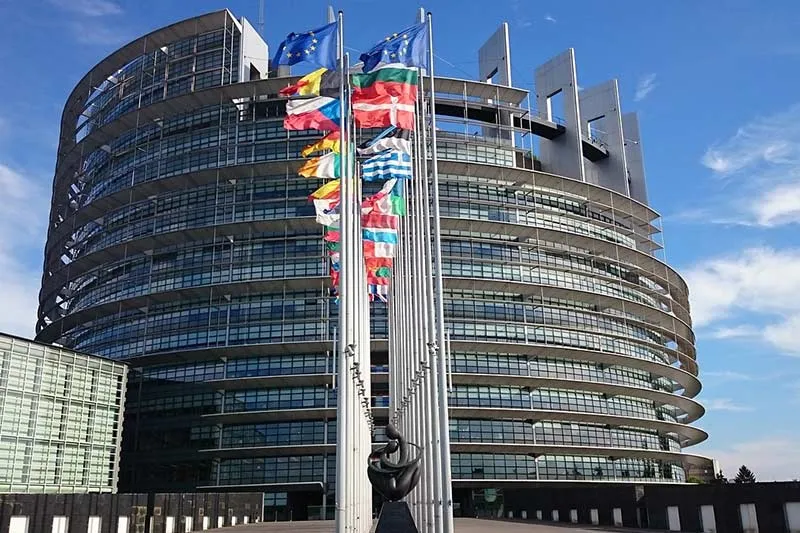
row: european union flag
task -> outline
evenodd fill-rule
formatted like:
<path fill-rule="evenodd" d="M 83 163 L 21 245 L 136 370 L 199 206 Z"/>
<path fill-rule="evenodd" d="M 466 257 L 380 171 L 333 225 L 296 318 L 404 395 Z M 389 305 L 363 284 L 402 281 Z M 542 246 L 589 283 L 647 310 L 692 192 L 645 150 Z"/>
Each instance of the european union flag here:
<path fill-rule="evenodd" d="M 334 22 L 320 28 L 300 34 L 290 33 L 280 46 L 273 60 L 273 65 L 293 65 L 302 61 L 309 61 L 331 70 L 335 70 L 337 66 L 337 48 L 338 22 Z"/>
<path fill-rule="evenodd" d="M 407 66 L 428 68 L 429 56 L 429 34 L 427 21 L 406 29 L 398 33 L 394 33 L 386 38 L 360 57 L 363 62 L 363 72 L 369 72 L 381 63 L 401 63 Z"/>

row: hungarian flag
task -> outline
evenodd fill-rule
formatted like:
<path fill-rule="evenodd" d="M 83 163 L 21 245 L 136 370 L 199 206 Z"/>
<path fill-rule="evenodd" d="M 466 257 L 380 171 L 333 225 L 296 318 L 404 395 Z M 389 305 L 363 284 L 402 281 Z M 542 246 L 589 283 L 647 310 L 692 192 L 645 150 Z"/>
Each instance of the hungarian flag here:
<path fill-rule="evenodd" d="M 329 70 L 325 68 L 321 68 L 310 73 L 303 77 L 296 83 L 280 90 L 279 93 L 282 96 L 319 96 L 338 97 L 341 77 L 337 70 Z"/>
<path fill-rule="evenodd" d="M 312 153 L 320 151 L 329 150 L 336 152 L 340 152 L 340 131 L 333 131 L 321 139 L 307 146 L 300 152 L 303 157 L 307 157 Z"/>
<path fill-rule="evenodd" d="M 395 63 L 386 65 L 367 74 L 356 74 L 352 76 L 352 84 L 353 88 L 352 97 L 353 103 L 372 99 L 382 96 L 396 96 L 415 103 L 417 98 L 418 69 Z"/>
<path fill-rule="evenodd" d="M 341 106 L 338 99 L 323 96 L 319 96 L 314 98 L 293 100 L 288 101 L 286 105 L 286 116 L 284 120 L 284 129 L 289 130 L 322 130 L 327 131 L 338 130 L 341 117 Z"/>
<path fill-rule="evenodd" d="M 338 199 L 340 192 L 340 180 L 336 179 L 325 183 L 309 195 L 309 200 L 320 199 Z"/>
<path fill-rule="evenodd" d="M 298 175 L 308 178 L 314 178 L 331 179 L 340 177 L 340 155 L 334 151 L 325 155 L 306 161 L 298 171 Z"/>

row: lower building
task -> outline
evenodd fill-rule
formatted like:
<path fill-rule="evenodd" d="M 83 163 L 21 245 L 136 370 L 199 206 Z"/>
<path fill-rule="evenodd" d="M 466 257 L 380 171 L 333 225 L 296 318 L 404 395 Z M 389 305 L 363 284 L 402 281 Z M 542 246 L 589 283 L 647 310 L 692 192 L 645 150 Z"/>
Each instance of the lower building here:
<path fill-rule="evenodd" d="M 0 333 L 0 493 L 67 493 L 116 492 L 119 464 L 122 422 L 128 366 L 122 363 Z"/>

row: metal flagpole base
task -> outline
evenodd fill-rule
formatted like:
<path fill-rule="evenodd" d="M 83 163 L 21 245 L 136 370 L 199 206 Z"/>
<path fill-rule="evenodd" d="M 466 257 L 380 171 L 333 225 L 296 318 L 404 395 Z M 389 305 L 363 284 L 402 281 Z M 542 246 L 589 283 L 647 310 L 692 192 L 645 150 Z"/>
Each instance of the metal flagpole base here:
<path fill-rule="evenodd" d="M 415 524 L 407 503 L 404 501 L 397 501 L 395 502 L 385 502 L 382 507 L 375 533 L 418 533 L 418 529 Z"/>

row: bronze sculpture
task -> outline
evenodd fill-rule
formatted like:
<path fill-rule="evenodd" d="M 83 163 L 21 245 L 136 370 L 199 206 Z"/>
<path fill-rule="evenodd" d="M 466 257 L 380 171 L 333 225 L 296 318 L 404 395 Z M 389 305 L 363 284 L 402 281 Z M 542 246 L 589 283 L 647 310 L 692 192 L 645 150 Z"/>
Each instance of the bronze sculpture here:
<path fill-rule="evenodd" d="M 391 423 L 386 426 L 386 434 L 389 439 L 386 445 L 370 454 L 368 462 L 368 477 L 374 488 L 390 502 L 399 501 L 414 489 L 419 479 L 420 473 L 421 448 L 415 444 L 409 443 L 397 429 Z M 390 459 L 390 455 L 399 451 L 399 460 L 395 463 Z M 416 457 L 410 458 L 412 447 L 416 450 Z"/>

